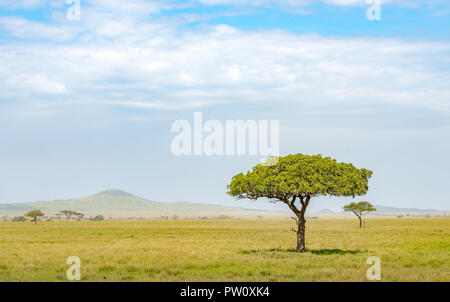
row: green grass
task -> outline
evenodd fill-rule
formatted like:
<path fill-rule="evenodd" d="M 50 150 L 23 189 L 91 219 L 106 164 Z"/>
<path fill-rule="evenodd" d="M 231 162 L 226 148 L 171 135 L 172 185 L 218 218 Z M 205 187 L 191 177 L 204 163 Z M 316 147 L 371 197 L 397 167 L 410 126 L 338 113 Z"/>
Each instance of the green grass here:
<path fill-rule="evenodd" d="M 82 281 L 366 281 L 366 259 L 370 256 L 380 256 L 382 281 L 450 281 L 450 218 L 412 219 L 397 219 L 368 219 L 366 229 L 359 229 L 357 219 L 317 219 L 307 221 L 307 252 L 300 254 L 295 252 L 295 234 L 290 231 L 293 222 L 289 219 L 279 220 L 171 221 L 114 221 L 94 222 L 86 221 L 40 222 L 36 225 L 28 222 L 0 222 L 0 281 L 66 281 L 67 256 L 78 256 L 81 260 Z"/>

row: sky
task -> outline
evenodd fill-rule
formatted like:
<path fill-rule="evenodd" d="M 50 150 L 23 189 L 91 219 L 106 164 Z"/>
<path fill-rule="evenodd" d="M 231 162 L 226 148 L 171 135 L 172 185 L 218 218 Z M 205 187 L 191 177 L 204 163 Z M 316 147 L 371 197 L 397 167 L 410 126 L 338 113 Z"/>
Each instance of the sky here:
<path fill-rule="evenodd" d="M 226 186 L 235 174 L 249 170 L 261 160 L 259 156 L 175 156 L 171 150 L 171 143 L 176 134 L 171 131 L 172 122 L 182 119 L 193 123 L 194 112 L 201 112 L 204 120 L 279 120 L 279 155 L 299 153 L 324 155 L 374 171 L 368 194 L 357 199 L 383 205 L 450 210 L 448 188 L 450 180 L 450 1 L 401 0 L 381 1 L 380 20 L 368 20 L 367 11 L 373 5 L 359 0 L 206 0 L 174 1 L 114 0 L 80 1 L 78 18 L 75 1 L 57 0 L 0 0 L 0 203 L 63 199 L 81 197 L 111 188 L 121 189 L 150 200 L 204 202 L 243 207 L 281 210 L 286 206 L 265 201 L 236 200 L 226 194 Z M 310 203 L 309 212 L 326 208 L 338 211 L 352 198 L 320 197 Z"/>

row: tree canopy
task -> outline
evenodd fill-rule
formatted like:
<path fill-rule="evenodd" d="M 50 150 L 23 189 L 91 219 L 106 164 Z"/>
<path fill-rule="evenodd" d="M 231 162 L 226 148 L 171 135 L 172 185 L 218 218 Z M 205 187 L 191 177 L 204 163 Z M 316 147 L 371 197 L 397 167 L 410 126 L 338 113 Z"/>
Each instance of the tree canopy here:
<path fill-rule="evenodd" d="M 349 204 L 344 206 L 344 210 L 353 212 L 358 215 L 362 215 L 376 210 L 372 204 L 366 201 L 361 201 L 357 203 L 353 202 Z"/>
<path fill-rule="evenodd" d="M 357 169 L 352 163 L 341 163 L 329 157 L 322 157 L 322 155 L 312 155 L 296 154 L 278 158 L 274 165 L 269 165 L 259 164 L 245 174 L 241 173 L 234 176 L 231 182 L 228 186 L 228 194 L 240 198 L 246 198 L 255 200 L 262 197 L 268 198 L 274 201 L 286 201 L 295 196 L 299 197 L 332 196 L 351 196 L 353 197 L 366 194 L 368 190 L 368 181 L 373 172 L 367 169 Z"/>
<path fill-rule="evenodd" d="M 71 216 L 75 215 L 75 217 L 78 213 L 76 211 L 70 210 L 63 210 L 59 212 L 64 215 L 65 215 L 67 220 L 68 220 L 72 217 Z"/>

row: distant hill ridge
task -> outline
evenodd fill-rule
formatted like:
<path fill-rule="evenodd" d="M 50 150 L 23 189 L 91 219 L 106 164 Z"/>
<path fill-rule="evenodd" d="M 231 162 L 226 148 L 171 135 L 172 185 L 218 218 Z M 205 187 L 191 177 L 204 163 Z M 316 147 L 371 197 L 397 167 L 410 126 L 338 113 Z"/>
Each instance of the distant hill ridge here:
<path fill-rule="evenodd" d="M 110 189 L 82 198 L 78 198 L 66 200 L 44 201 L 4 204 L 0 204 L 0 215 L 22 215 L 27 212 L 34 209 L 39 209 L 48 215 L 53 215 L 62 210 L 75 210 L 86 214 L 135 213 L 161 212 L 177 214 L 178 213 L 201 213 L 205 212 L 212 213 L 226 213 L 252 211 L 252 212 L 259 211 L 263 212 L 263 210 L 253 210 L 235 207 L 200 203 L 182 202 L 158 202 L 152 201 L 142 198 L 121 190 L 114 189 Z"/>
<path fill-rule="evenodd" d="M 332 214 L 336 213 L 329 209 L 323 209 L 319 211 L 317 211 L 317 213 L 324 214 Z"/>
<path fill-rule="evenodd" d="M 374 205 L 378 212 L 388 212 L 392 213 L 401 212 L 434 212 L 438 210 L 432 209 L 427 209 L 409 208 L 399 208 L 388 206 L 378 205 Z"/>
<path fill-rule="evenodd" d="M 241 214 L 258 212 L 262 214 L 275 213 L 282 213 L 275 211 L 248 209 L 237 207 L 200 203 L 186 202 L 157 202 L 148 200 L 134 195 L 122 190 L 114 189 L 109 189 L 86 197 L 64 200 L 29 202 L 18 203 L 0 204 L 0 215 L 22 215 L 27 212 L 35 209 L 39 209 L 47 215 L 52 216 L 62 210 L 72 210 L 81 212 L 88 215 L 94 215 L 101 214 L 105 215 L 136 216 L 161 213 L 161 215 L 182 214 L 191 215 L 191 213 L 202 214 L 202 213 L 215 214 Z M 432 209 L 401 208 L 379 205 L 374 205 L 377 210 L 374 215 L 386 213 L 394 214 L 407 213 L 415 213 L 440 212 Z M 328 209 L 323 209 L 315 213 L 322 214 L 337 215 L 345 213 L 343 212 L 336 213 Z M 288 209 L 280 211 L 288 213 Z"/>
<path fill-rule="evenodd" d="M 137 197 L 125 191 L 116 189 L 109 189 L 100 192 L 93 195 L 91 196 L 106 196 L 123 197 Z"/>

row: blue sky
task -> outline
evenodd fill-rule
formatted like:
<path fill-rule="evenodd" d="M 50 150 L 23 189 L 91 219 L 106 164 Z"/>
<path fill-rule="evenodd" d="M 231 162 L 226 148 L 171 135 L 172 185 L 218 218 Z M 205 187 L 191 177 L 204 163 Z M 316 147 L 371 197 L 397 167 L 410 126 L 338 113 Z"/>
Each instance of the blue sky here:
<path fill-rule="evenodd" d="M 446 190 L 450 179 L 450 20 L 450 3 L 446 1 L 398 0 L 382 1 L 380 21 L 369 21 L 366 16 L 367 1 L 351 0 L 286 0 L 110 1 L 81 1 L 81 17 L 79 21 L 67 20 L 66 12 L 69 7 L 64 0 L 32 0 L 12 1 L 0 0 L 0 118 L 0 202 L 46 200 L 79 197 L 109 188 L 120 188 L 149 199 L 163 201 L 197 201 L 271 209 L 283 207 L 263 202 L 237 201 L 225 194 L 227 184 L 235 173 L 252 168 L 260 159 L 253 156 L 174 156 L 169 149 L 173 135 L 169 128 L 176 119 L 193 120 L 193 112 L 202 112 L 205 120 L 280 120 L 280 155 L 293 153 L 324 154 L 374 171 L 368 195 L 362 198 L 380 204 L 402 207 L 450 209 Z M 338 210 L 349 200 L 344 198 L 322 198 L 311 204 L 311 211 L 326 208 Z"/>

